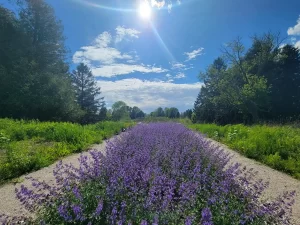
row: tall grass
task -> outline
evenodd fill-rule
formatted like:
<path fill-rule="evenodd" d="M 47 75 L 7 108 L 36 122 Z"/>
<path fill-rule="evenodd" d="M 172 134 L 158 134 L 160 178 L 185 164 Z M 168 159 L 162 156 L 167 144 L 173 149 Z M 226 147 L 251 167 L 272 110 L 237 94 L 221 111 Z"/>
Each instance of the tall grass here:
<path fill-rule="evenodd" d="M 193 129 L 201 132 L 205 134 L 209 137 L 221 142 L 227 145 L 231 148 L 243 154 L 248 157 L 259 161 L 275 169 L 282 171 L 291 175 L 300 180 L 300 128 L 290 125 L 286 126 L 266 125 L 247 126 L 239 124 L 240 125 L 232 125 L 220 126 L 213 124 L 193 124 L 188 126 Z"/>
<path fill-rule="evenodd" d="M 101 143 L 103 139 L 106 139 L 120 132 L 124 128 L 133 125 L 133 123 L 127 122 L 110 122 L 112 121 L 101 122 L 91 125 L 82 126 L 78 124 L 68 123 L 29 121 L 19 121 L 8 119 L 0 119 L 0 183 L 2 183 L 6 180 L 17 177 L 31 171 L 36 170 L 49 165 L 64 156 L 84 150 L 91 144 Z"/>

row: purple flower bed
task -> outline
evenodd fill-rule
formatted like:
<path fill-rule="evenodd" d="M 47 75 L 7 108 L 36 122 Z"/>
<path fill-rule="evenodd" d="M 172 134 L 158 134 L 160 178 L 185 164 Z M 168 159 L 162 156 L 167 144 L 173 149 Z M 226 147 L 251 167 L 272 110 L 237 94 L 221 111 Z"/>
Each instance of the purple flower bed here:
<path fill-rule="evenodd" d="M 53 186 L 32 179 L 33 187 L 29 188 L 23 186 L 15 193 L 26 209 L 36 213 L 37 218 L 31 219 L 31 223 L 48 224 L 141 224 L 145 225 L 166 224 L 179 224 L 190 225 L 194 224 L 213 225 L 224 225 L 247 224 L 259 225 L 264 224 L 290 224 L 289 219 L 294 193 L 287 193 L 280 197 L 276 201 L 262 202 L 259 198 L 267 186 L 263 181 L 255 179 L 255 172 L 241 168 L 239 164 L 229 165 L 230 156 L 224 153 L 220 148 L 212 146 L 209 142 L 200 135 L 193 132 L 182 125 L 174 123 L 155 123 L 138 125 L 107 144 L 106 156 L 99 152 L 91 151 L 89 156 L 80 156 L 80 167 L 76 168 L 71 165 L 65 165 L 58 163 L 54 173 L 57 185 Z M 24 218 L 9 218 L 2 215 L 2 220 L 13 222 Z"/>

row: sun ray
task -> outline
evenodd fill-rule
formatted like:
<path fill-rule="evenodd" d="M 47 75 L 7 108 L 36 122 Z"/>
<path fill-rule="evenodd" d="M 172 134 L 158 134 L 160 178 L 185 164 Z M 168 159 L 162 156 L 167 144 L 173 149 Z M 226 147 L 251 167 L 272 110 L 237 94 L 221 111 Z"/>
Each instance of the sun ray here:
<path fill-rule="evenodd" d="M 154 25 L 151 21 L 149 22 L 153 32 L 158 40 L 159 42 L 159 43 L 167 54 L 168 57 L 171 62 L 175 62 L 176 60 L 175 58 L 170 51 L 163 40 L 162 39 Z"/>

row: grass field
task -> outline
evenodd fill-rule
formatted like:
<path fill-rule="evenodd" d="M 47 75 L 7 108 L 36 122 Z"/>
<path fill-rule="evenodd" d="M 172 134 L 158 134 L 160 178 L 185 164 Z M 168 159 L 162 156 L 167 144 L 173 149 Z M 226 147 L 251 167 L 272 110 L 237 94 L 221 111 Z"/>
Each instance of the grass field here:
<path fill-rule="evenodd" d="M 8 180 L 49 165 L 61 158 L 70 154 L 85 150 L 89 145 L 102 142 L 102 140 L 106 139 L 120 132 L 122 128 L 126 128 L 134 124 L 130 122 L 110 122 L 112 121 L 101 122 L 91 125 L 82 126 L 78 124 L 51 122 L 25 121 L 18 121 L 7 119 L 0 119 L 0 184 Z"/>
<path fill-rule="evenodd" d="M 220 126 L 213 124 L 193 124 L 187 126 L 194 130 L 199 131 L 207 135 L 208 137 L 218 141 L 227 145 L 231 148 L 250 158 L 257 160 L 273 168 L 289 174 L 298 179 L 300 179 L 300 128 L 295 126 L 283 126 L 261 125 L 249 126 L 241 125 L 232 125 Z"/>

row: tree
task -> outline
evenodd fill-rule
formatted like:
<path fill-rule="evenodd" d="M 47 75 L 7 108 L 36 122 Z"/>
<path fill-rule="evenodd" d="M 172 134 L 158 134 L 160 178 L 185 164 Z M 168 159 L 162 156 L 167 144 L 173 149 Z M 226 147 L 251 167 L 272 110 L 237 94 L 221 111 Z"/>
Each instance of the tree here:
<path fill-rule="evenodd" d="M 168 118 L 179 118 L 180 114 L 178 109 L 174 107 L 170 107 L 168 111 L 169 111 L 168 114 Z"/>
<path fill-rule="evenodd" d="M 57 72 L 65 72 L 66 69 L 68 69 L 64 61 L 66 57 L 67 52 L 64 44 L 65 38 L 63 35 L 63 27 L 60 21 L 56 17 L 53 8 L 43 0 L 24 0 L 19 14 L 20 18 L 20 23 L 22 28 L 28 37 L 31 43 L 29 54 L 30 58 L 36 62 L 40 71 Z"/>
<path fill-rule="evenodd" d="M 76 121 L 81 113 L 80 109 L 75 102 L 75 98 L 68 70 L 68 66 L 64 61 L 64 53 L 65 48 L 61 45 L 63 36 L 55 17 L 53 10 L 43 0 L 27 0 L 25 6 L 21 9 L 19 19 L 16 18 L 12 12 L 0 6 L 0 33 L 1 31 L 0 43 L 0 116 L 5 117 L 46 120 L 71 121 Z M 56 30 L 50 35 L 47 31 Z M 34 41 L 33 35 L 39 38 Z M 55 49 L 48 48 L 55 45 Z M 45 56 L 40 51 L 45 52 Z M 33 19 L 25 19 L 29 17 Z"/>
<path fill-rule="evenodd" d="M 285 45 L 281 50 L 277 58 L 278 70 L 277 76 L 271 80 L 271 90 L 272 108 L 271 112 L 272 116 L 279 120 L 286 118 L 287 119 L 299 119 L 300 111 L 300 49 L 290 45 Z"/>
<path fill-rule="evenodd" d="M 99 120 L 102 121 L 109 119 L 108 118 L 108 114 L 107 116 L 108 112 L 108 111 L 106 107 L 104 106 L 102 107 L 101 108 L 99 114 Z"/>
<path fill-rule="evenodd" d="M 140 109 L 136 106 L 132 107 L 134 108 L 130 108 L 130 118 L 133 119 L 141 118 L 145 117 L 145 113 Z"/>
<path fill-rule="evenodd" d="M 125 102 L 121 101 L 116 101 L 112 106 L 112 119 L 116 121 L 122 120 L 126 120 L 130 119 L 129 110 L 129 108 Z"/>
<path fill-rule="evenodd" d="M 95 122 L 100 118 L 97 118 L 97 113 L 99 113 L 100 109 L 104 107 L 104 100 L 103 102 L 104 97 L 99 97 L 101 93 L 100 87 L 98 87 L 94 77 L 91 71 L 87 65 L 80 63 L 77 67 L 77 69 L 73 71 L 72 76 L 73 85 L 75 89 L 76 96 L 77 102 L 85 113 L 84 117 L 82 119 L 82 123 L 91 123 Z"/>
<path fill-rule="evenodd" d="M 250 64 L 257 60 L 250 57 L 252 53 L 247 55 L 245 48 L 239 38 L 226 46 L 223 50 L 223 58 L 217 58 L 211 66 L 207 69 L 205 73 L 201 73 L 200 76 L 204 81 L 205 86 L 202 87 L 195 104 L 194 110 L 196 121 L 215 122 L 222 124 L 241 122 L 249 123 L 256 122 L 262 115 L 268 111 L 269 105 L 269 86 L 265 77 L 261 75 L 254 69 L 255 67 L 259 68 L 261 67 Z M 226 66 L 225 59 L 230 66 Z M 249 51 L 253 51 L 251 47 Z M 255 46 L 257 41 L 254 41 Z"/>
<path fill-rule="evenodd" d="M 165 115 L 164 111 L 162 107 L 160 107 L 155 110 L 156 117 L 164 117 Z"/>
<path fill-rule="evenodd" d="M 186 111 L 182 113 L 182 116 L 183 118 L 187 118 L 191 119 L 193 111 L 191 110 L 193 109 L 190 109 L 186 110 Z"/>

